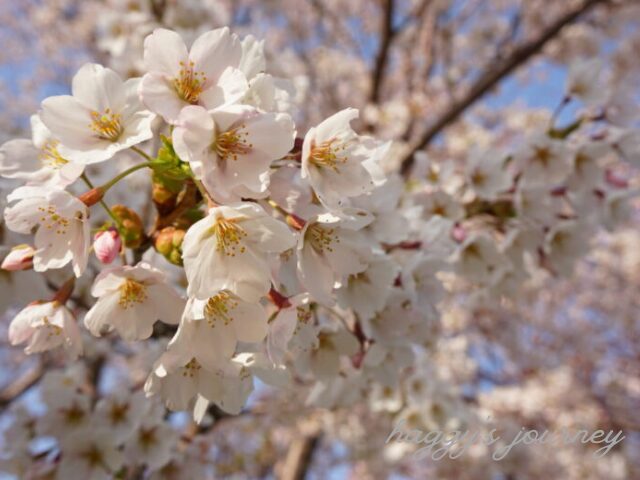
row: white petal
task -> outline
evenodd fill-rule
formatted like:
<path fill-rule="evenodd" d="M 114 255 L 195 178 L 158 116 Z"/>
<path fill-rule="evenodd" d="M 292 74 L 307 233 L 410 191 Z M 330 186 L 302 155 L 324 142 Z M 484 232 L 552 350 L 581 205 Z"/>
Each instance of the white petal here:
<path fill-rule="evenodd" d="M 176 124 L 178 120 L 181 109 L 189 104 L 180 98 L 175 90 L 167 78 L 161 74 L 155 73 L 148 73 L 142 79 L 140 86 L 140 96 L 145 106 L 150 110 L 162 116 L 169 124 Z"/>
<path fill-rule="evenodd" d="M 156 72 L 171 77 L 177 76 L 181 67 L 180 62 L 188 63 L 188 54 L 186 46 L 180 35 L 173 31 L 159 28 L 145 38 L 144 45 L 144 60 L 145 66 L 148 72 Z"/>
<path fill-rule="evenodd" d="M 210 31 L 203 34 L 196 39 L 191 48 L 189 55 L 190 60 L 194 62 L 194 70 L 198 72 L 204 72 L 209 81 L 216 82 L 224 70 L 228 67 L 238 67 L 242 54 L 242 47 L 240 42 L 236 35 L 231 34 L 228 27 L 225 27 Z"/>
<path fill-rule="evenodd" d="M 123 82 L 119 75 L 115 72 L 98 64 L 93 64 L 89 63 L 82 66 L 73 78 L 72 85 L 72 92 L 74 97 L 86 108 L 103 113 L 108 109 L 118 113 L 124 108 L 126 100 Z"/>

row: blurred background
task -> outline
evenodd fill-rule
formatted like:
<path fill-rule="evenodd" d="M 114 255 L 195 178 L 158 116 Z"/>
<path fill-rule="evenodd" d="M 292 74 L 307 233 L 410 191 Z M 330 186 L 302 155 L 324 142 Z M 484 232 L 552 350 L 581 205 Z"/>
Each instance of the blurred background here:
<path fill-rule="evenodd" d="M 204 31 L 229 24 L 234 32 L 264 39 L 269 73 L 292 80 L 295 89 L 293 110 L 301 137 L 309 127 L 348 105 L 361 109 L 359 131 L 395 141 L 387 170 L 413 171 L 416 178 L 425 175 L 416 159 L 463 164 L 472 150 L 514 145 L 545 122 L 564 99 L 569 66 L 578 59 L 601 59 L 607 76 L 609 99 L 621 128 L 637 128 L 640 73 L 640 2 L 629 0 L 137 0 L 0 0 L 0 142 L 29 135 L 29 119 L 46 96 L 68 93 L 71 77 L 84 62 L 99 62 L 126 77 L 142 74 L 142 39 L 159 26 L 176 29 L 188 42 Z M 624 430 L 626 439 L 603 458 L 594 458 L 592 445 L 539 446 L 516 449 L 503 462 L 493 462 L 483 447 L 473 448 L 459 460 L 416 460 L 402 448 L 384 445 L 399 415 L 371 405 L 385 397 L 379 392 L 347 408 L 317 409 L 306 406 L 304 396 L 278 394 L 265 387 L 257 389 L 248 414 L 222 420 L 209 434 L 218 478 L 270 478 L 283 473 L 294 446 L 303 452 L 296 464 L 298 478 L 305 478 L 576 479 L 640 479 L 640 236 L 636 203 L 630 216 L 613 231 L 598 233 L 589 254 L 578 263 L 571 278 L 541 277 L 528 282 L 517 294 L 481 303 L 462 290 L 446 301 L 438 337 L 421 363 L 408 377 L 409 388 L 423 389 L 422 404 L 400 412 L 409 419 L 414 408 L 428 411 L 432 429 L 473 423 L 471 417 L 513 434 L 522 427 L 544 429 Z M 57 357 L 29 358 L 7 344 L 6 329 L 15 311 L 60 283 L 54 274 L 45 278 L 29 272 L 0 272 L 0 407 L 4 412 L 15 397 L 28 398 L 37 409 L 37 383 L 46 365 L 62 365 Z M 118 361 L 104 374 L 105 384 L 117 382 L 123 368 L 144 378 L 145 370 L 134 366 L 152 350 Z M 144 193 L 144 180 L 110 194 L 114 203 L 137 204 L 137 186 Z M 560 111 L 556 123 L 568 125 L 583 107 L 574 101 Z M 19 239 L 0 225 L 2 257 Z M 2 201 L 13 184 L 2 181 Z"/>

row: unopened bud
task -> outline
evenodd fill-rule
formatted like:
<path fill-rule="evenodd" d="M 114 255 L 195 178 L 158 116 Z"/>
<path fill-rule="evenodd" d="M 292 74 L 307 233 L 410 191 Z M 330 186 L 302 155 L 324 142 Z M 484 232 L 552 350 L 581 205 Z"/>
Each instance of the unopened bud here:
<path fill-rule="evenodd" d="M 121 251 L 122 243 L 120 236 L 116 229 L 113 228 L 97 232 L 95 236 L 93 245 L 96 256 L 101 263 L 106 264 L 111 264 Z"/>
<path fill-rule="evenodd" d="M 2 263 L 1 268 L 8 271 L 13 271 L 26 270 L 32 268 L 33 264 L 33 257 L 35 253 L 35 249 L 29 245 L 23 244 L 14 247 L 4 259 Z"/>
<path fill-rule="evenodd" d="M 176 265 L 182 265 L 182 244 L 186 231 L 172 227 L 166 227 L 159 232 L 155 238 L 154 245 L 157 251 L 161 254 L 170 262 Z"/>
<path fill-rule="evenodd" d="M 96 187 L 92 189 L 79 196 L 78 199 L 84 203 L 88 207 L 90 207 L 101 201 L 104 195 L 105 191 L 102 187 Z"/>
<path fill-rule="evenodd" d="M 451 235 L 454 241 L 458 243 L 463 243 L 467 236 L 467 233 L 465 229 L 460 225 L 459 224 L 455 224 L 451 232 Z"/>
<path fill-rule="evenodd" d="M 294 214 L 288 214 L 286 217 L 286 223 L 291 227 L 299 231 L 303 229 L 306 224 L 306 221 Z"/>
<path fill-rule="evenodd" d="M 152 199 L 160 215 L 165 215 L 171 212 L 175 207 L 177 202 L 178 194 L 175 193 L 160 182 L 154 181 L 152 185 Z"/>
<path fill-rule="evenodd" d="M 116 205 L 112 207 L 112 211 L 116 217 L 120 220 L 120 232 L 124 245 L 128 248 L 137 248 L 142 244 L 144 237 L 144 226 L 141 219 L 135 211 L 123 205 Z"/>

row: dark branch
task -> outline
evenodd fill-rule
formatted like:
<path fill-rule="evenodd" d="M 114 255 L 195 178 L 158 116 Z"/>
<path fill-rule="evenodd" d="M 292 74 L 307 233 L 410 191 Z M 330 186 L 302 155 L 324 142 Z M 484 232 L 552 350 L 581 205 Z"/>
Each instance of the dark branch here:
<path fill-rule="evenodd" d="M 0 392 L 0 411 L 4 410 L 12 401 L 21 395 L 39 381 L 45 371 L 44 367 L 41 361 L 38 361 L 35 365 L 27 370 L 1 391 Z"/>
<path fill-rule="evenodd" d="M 397 32 L 393 28 L 393 20 L 395 8 L 395 4 L 394 0 L 384 0 L 384 9 L 382 29 L 380 37 L 380 47 L 377 54 L 374 68 L 372 74 L 372 79 L 369 100 L 372 103 L 378 103 L 380 98 L 381 88 L 383 82 L 384 74 L 389 55 L 389 51 L 393 38 Z"/>
<path fill-rule="evenodd" d="M 511 54 L 500 63 L 494 66 L 481 75 L 475 83 L 463 97 L 453 103 L 434 124 L 429 127 L 411 147 L 409 152 L 402 162 L 401 167 L 401 173 L 407 176 L 413 164 L 415 152 L 424 148 L 447 126 L 457 120 L 459 116 L 494 87 L 503 79 L 536 54 L 551 40 L 555 38 L 564 27 L 574 22 L 581 16 L 599 4 L 607 2 L 609 0 L 586 0 L 583 4 L 560 17 L 546 29 L 536 38 L 515 49 Z"/>

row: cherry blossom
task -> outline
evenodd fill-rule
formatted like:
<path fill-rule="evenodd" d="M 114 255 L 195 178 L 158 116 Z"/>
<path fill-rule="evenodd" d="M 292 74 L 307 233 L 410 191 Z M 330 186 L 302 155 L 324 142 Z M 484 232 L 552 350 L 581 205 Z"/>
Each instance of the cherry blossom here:
<path fill-rule="evenodd" d="M 34 243 L 36 251 L 33 258 L 35 272 L 40 272 L 50 269 L 61 268 L 70 262 L 77 277 L 81 276 L 86 268 L 89 252 L 89 211 L 85 204 L 65 191 L 24 186 L 17 189 L 6 198 L 16 204 L 4 210 L 4 216 L 7 227 L 16 232 L 26 234 L 30 233 L 33 228 L 37 226 Z"/>
<path fill-rule="evenodd" d="M 268 216 L 259 205 L 247 202 L 241 202 L 210 209 L 206 217 L 193 225 L 187 232 L 183 244 L 183 255 L 185 272 L 189 281 L 188 295 L 203 299 L 207 299 L 222 290 L 227 290 L 248 301 L 255 301 L 268 292 L 270 287 L 270 274 L 267 262 L 268 255 L 285 251 L 294 246 L 295 238 L 286 225 Z"/>
<path fill-rule="evenodd" d="M 238 38 L 226 27 L 204 33 L 195 40 L 189 51 L 180 36 L 175 32 L 165 29 L 157 29 L 144 40 L 144 60 L 147 71 L 142 80 L 140 87 L 140 96 L 147 107 L 162 116 L 168 123 L 176 124 L 182 108 L 191 105 L 201 105 L 208 109 L 234 103 L 241 99 L 248 89 L 247 81 L 239 67 L 242 54 L 242 47 Z"/>
<path fill-rule="evenodd" d="M 38 353 L 59 347 L 63 347 L 75 359 L 82 351 L 82 341 L 80 332 L 73 314 L 63 305 L 56 301 L 37 303 L 26 307 L 14 317 L 9 328 L 9 339 L 12 345 L 16 345 L 28 342 L 24 352 L 28 354 Z"/>
<path fill-rule="evenodd" d="M 133 266 L 114 267 L 103 270 L 96 278 L 91 291 L 92 295 L 98 299 L 93 307 L 87 313 L 84 320 L 85 325 L 94 335 L 99 336 L 103 331 L 113 329 L 125 340 L 132 341 L 148 338 L 152 333 L 154 323 L 159 319 L 168 324 L 177 324 L 180 318 L 184 302 L 174 289 L 168 285 L 162 272 L 144 263 Z"/>
<path fill-rule="evenodd" d="M 85 64 L 74 77 L 72 84 L 72 96 L 67 95 L 50 97 L 42 102 L 41 120 L 60 142 L 58 150 L 62 157 L 78 163 L 89 164 L 105 161 L 113 157 L 116 153 L 152 138 L 151 124 L 155 116 L 144 109 L 139 101 L 137 93 L 138 79 L 131 79 L 124 82 L 116 72 L 97 64 Z"/>
<path fill-rule="evenodd" d="M 291 118 L 284 114 L 262 113 L 252 107 L 236 105 L 216 109 L 208 113 L 202 107 L 194 106 L 185 107 L 181 112 L 173 133 L 174 148 L 181 157 L 188 160 L 196 177 L 202 180 L 205 186 L 215 199 L 226 200 L 240 200 L 240 197 L 259 198 L 267 188 L 269 177 L 268 173 L 271 162 L 285 156 L 293 146 L 295 131 Z M 240 196 L 234 192 L 239 189 Z"/>
<path fill-rule="evenodd" d="M 28 185 L 38 185 L 63 188 L 72 183 L 83 173 L 84 168 L 83 164 L 71 162 L 63 157 L 58 150 L 60 142 L 54 138 L 49 130 L 43 123 L 38 115 L 31 116 L 32 140 L 21 139 L 11 140 L 0 147 L 0 175 L 6 178 L 25 180 Z"/>

